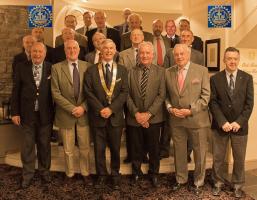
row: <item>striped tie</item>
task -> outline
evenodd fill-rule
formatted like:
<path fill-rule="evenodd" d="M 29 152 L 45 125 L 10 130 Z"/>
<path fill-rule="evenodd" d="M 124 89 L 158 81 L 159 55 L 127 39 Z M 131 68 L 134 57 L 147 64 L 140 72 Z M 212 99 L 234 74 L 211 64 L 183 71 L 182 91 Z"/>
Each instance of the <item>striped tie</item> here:
<path fill-rule="evenodd" d="M 149 72 L 148 74 L 149 69 L 148 67 L 144 67 L 143 70 L 143 72 L 140 84 L 141 94 L 142 99 L 145 100 L 146 90 L 147 86 L 148 76 Z"/>
<path fill-rule="evenodd" d="M 136 51 L 136 66 L 139 66 L 140 64 L 140 59 L 138 49 L 134 50 Z"/>

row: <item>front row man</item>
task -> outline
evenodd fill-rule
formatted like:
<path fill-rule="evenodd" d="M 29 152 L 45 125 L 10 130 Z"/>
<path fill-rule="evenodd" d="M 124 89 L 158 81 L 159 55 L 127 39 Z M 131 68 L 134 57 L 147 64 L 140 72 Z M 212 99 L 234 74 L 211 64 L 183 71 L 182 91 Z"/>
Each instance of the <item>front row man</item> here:
<path fill-rule="evenodd" d="M 239 198 L 243 197 L 242 187 L 245 181 L 245 158 L 247 142 L 248 127 L 248 123 L 253 107 L 254 102 L 253 79 L 251 75 L 238 69 L 240 57 L 239 50 L 233 47 L 228 47 L 225 51 L 224 56 L 225 70 L 222 71 L 211 77 L 211 97 L 209 106 L 213 116 L 212 128 L 214 129 L 213 140 L 213 172 L 214 184 L 213 195 L 219 196 L 222 188 L 225 182 L 225 177 L 227 177 L 223 169 L 226 153 L 227 146 L 230 139 L 234 161 L 233 164 L 233 169 L 231 182 L 232 182 L 234 190 L 234 197 Z"/>
<path fill-rule="evenodd" d="M 105 184 L 108 173 L 106 166 L 106 158 L 105 154 L 107 143 L 109 147 L 111 155 L 111 174 L 113 189 L 119 189 L 120 185 L 120 176 L 119 172 L 120 168 L 120 147 L 122 130 L 125 125 L 125 121 L 123 112 L 123 108 L 128 96 L 128 76 L 127 71 L 124 66 L 118 65 L 113 59 L 116 52 L 116 47 L 114 41 L 107 39 L 102 42 L 101 47 L 102 62 L 91 66 L 85 75 L 84 89 L 89 107 L 89 115 L 91 130 L 94 136 L 95 165 L 98 178 L 95 184 L 95 188 L 102 188 Z"/>
<path fill-rule="evenodd" d="M 159 156 L 159 143 L 160 131 L 163 120 L 163 105 L 165 98 L 166 91 L 165 90 L 165 69 L 153 64 L 154 50 L 152 43 L 148 42 L 143 42 L 138 46 L 140 60 L 140 64 L 132 68 L 129 73 L 129 94 L 127 102 L 128 113 L 126 117 L 128 132 L 130 133 L 131 141 L 131 153 L 132 169 L 133 181 L 137 182 L 140 176 L 143 174 L 141 170 L 141 165 L 145 152 L 144 146 L 146 146 L 149 157 L 149 169 L 148 173 L 153 186 L 157 188 L 158 184 L 157 176 L 159 172 L 160 163 Z"/>
<path fill-rule="evenodd" d="M 177 44 L 174 48 L 174 52 L 175 66 L 170 68 L 166 72 L 166 87 L 167 95 L 166 104 L 169 114 L 170 112 L 169 118 L 175 152 L 174 154 L 175 160 L 176 184 L 171 188 L 175 191 L 180 189 L 188 180 L 187 155 L 187 140 L 191 137 L 193 144 L 193 149 L 195 165 L 194 178 L 194 186 L 191 188 L 197 196 L 201 191 L 201 187 L 204 183 L 205 173 L 205 164 L 207 145 L 207 133 L 210 126 L 210 123 L 208 111 L 208 106 L 210 95 L 210 86 L 207 68 L 190 62 L 190 57 L 191 49 L 185 44 Z"/>
<path fill-rule="evenodd" d="M 79 164 L 81 173 L 84 179 L 89 173 L 89 128 L 87 114 L 87 104 L 83 89 L 84 74 L 88 67 L 88 63 L 77 59 L 80 49 L 76 40 L 67 40 L 64 44 L 64 48 L 66 57 L 65 61 L 55 64 L 52 69 L 52 77 L 51 88 L 54 101 L 56 105 L 55 124 L 59 129 L 63 143 L 65 162 L 66 181 L 69 182 L 75 173 L 74 168 L 74 159 L 75 137 L 75 131 L 77 135 L 79 150 Z"/>
<path fill-rule="evenodd" d="M 51 153 L 50 138 L 52 130 L 53 110 L 53 103 L 51 93 L 51 64 L 44 61 L 46 54 L 46 48 L 44 44 L 40 42 L 35 42 L 31 48 L 31 61 L 19 62 L 14 76 L 14 83 L 11 101 L 11 111 L 13 123 L 21 127 L 23 135 L 21 149 L 21 159 L 23 167 L 21 187 L 22 189 L 29 187 L 34 176 L 36 158 L 35 145 L 36 143 L 37 151 L 38 169 L 41 175 L 43 181 L 49 183 L 50 181 L 49 171 L 51 162 Z"/>

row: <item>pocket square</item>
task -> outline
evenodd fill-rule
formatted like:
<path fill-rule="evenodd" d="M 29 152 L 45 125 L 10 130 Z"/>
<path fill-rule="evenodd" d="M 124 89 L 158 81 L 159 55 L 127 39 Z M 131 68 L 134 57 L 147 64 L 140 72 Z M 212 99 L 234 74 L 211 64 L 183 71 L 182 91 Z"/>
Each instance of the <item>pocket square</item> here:
<path fill-rule="evenodd" d="M 47 77 L 47 79 L 51 79 L 51 75 Z"/>
<path fill-rule="evenodd" d="M 197 78 L 196 78 L 192 80 L 191 83 L 192 84 L 199 84 L 200 82 L 201 81 Z"/>
<path fill-rule="evenodd" d="M 118 79 L 115 81 L 116 83 L 122 80 L 121 79 L 120 77 L 119 79 Z"/>

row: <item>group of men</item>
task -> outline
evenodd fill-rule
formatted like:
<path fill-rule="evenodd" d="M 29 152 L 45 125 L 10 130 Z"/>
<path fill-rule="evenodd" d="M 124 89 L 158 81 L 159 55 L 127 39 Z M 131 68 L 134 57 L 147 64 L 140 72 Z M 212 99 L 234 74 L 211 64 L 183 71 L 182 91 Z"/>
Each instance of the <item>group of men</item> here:
<path fill-rule="evenodd" d="M 207 146 L 207 135 L 212 121 L 213 135 L 213 174 L 214 182 L 213 195 L 219 196 L 226 179 L 223 171 L 227 142 L 231 139 L 234 162 L 232 181 L 235 197 L 243 197 L 242 187 L 244 182 L 244 162 L 246 150 L 248 127 L 248 122 L 253 106 L 253 83 L 252 76 L 238 69 L 240 54 L 236 48 L 230 47 L 225 50 L 224 57 L 225 70 L 219 72 L 209 80 L 208 70 L 203 66 L 203 59 L 201 49 L 194 42 L 196 38 L 188 27 L 182 31 L 180 36 L 168 34 L 177 30 L 173 20 L 167 20 L 166 25 L 167 37 L 162 36 L 163 24 L 160 20 L 153 21 L 153 35 L 147 32 L 142 31 L 140 16 L 125 9 L 124 14 L 127 18 L 127 22 L 114 29 L 105 25 L 106 14 L 102 11 L 96 12 L 94 18 L 98 28 L 91 29 L 91 25 L 80 30 L 88 43 L 86 45 L 90 52 L 80 60 L 80 53 L 86 49 L 83 41 L 75 30 L 76 18 L 70 15 L 65 17 L 65 28 L 60 39 L 56 39 L 63 47 L 58 50 L 63 51 L 64 59 L 51 66 L 48 61 L 53 62 L 47 55 L 47 46 L 34 34 L 24 37 L 23 41 L 24 47 L 23 58 L 16 56 L 13 63 L 14 81 L 11 105 L 12 119 L 15 125 L 21 125 L 24 138 L 22 145 L 21 156 L 23 171 L 21 187 L 26 188 L 31 184 L 35 171 L 35 143 L 37 148 L 38 170 L 44 182 L 51 182 L 49 171 L 51 163 L 51 152 L 50 139 L 53 123 L 58 127 L 62 139 L 65 158 L 65 180 L 67 184 L 75 174 L 74 162 L 75 134 L 78 142 L 80 172 L 86 183 L 89 172 L 90 133 L 93 137 L 95 161 L 97 179 L 94 184 L 95 188 L 103 188 L 107 182 L 109 175 L 106 165 L 106 146 L 110 148 L 111 159 L 110 166 L 110 176 L 112 183 L 112 187 L 116 190 L 120 188 L 120 149 L 122 132 L 126 126 L 127 144 L 129 159 L 132 164 L 132 180 L 136 185 L 142 176 L 141 165 L 145 157 L 149 158 L 149 166 L 148 175 L 153 186 L 158 187 L 158 176 L 160 165 L 160 158 L 167 157 L 164 146 L 172 135 L 174 150 L 176 182 L 172 187 L 173 192 L 181 189 L 188 181 L 188 141 L 191 141 L 195 161 L 194 182 L 190 189 L 199 195 L 204 184 Z M 89 21 L 91 13 L 87 12 L 83 15 L 85 23 Z M 180 24 L 190 22 L 186 20 Z M 119 54 L 116 49 L 122 50 Z M 164 149 L 164 157 L 161 150 Z"/>

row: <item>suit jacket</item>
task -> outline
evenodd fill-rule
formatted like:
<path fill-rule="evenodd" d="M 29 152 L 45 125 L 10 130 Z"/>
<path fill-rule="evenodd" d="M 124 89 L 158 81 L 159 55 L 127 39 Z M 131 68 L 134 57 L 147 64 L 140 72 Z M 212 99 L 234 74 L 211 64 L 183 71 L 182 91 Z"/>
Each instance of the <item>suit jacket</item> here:
<path fill-rule="evenodd" d="M 15 69 L 21 65 L 17 65 L 23 62 L 27 62 L 29 61 L 25 52 L 23 50 L 23 52 L 16 55 L 14 57 L 12 65 L 13 77 L 13 79 L 17 70 Z M 21 66 L 23 66 L 22 64 Z"/>
<path fill-rule="evenodd" d="M 229 88 L 226 76 L 225 70 L 219 72 L 211 77 L 211 96 L 209 105 L 213 118 L 212 124 L 212 128 L 217 129 L 220 134 L 229 134 L 222 131 L 222 127 L 226 121 L 230 123 L 236 121 L 241 127 L 235 135 L 244 135 L 248 134 L 248 121 L 250 117 L 253 107 L 254 102 L 253 79 L 251 75 L 243 71 L 238 70 L 236 79 L 234 92 L 232 98 L 229 94 Z M 229 133 L 234 134 L 232 131 Z"/>
<path fill-rule="evenodd" d="M 162 52 L 163 56 L 163 65 L 161 66 L 164 66 L 164 60 L 167 52 L 169 51 L 170 47 L 170 40 L 163 36 L 161 36 L 163 40 L 164 44 L 164 52 Z M 155 52 L 153 62 L 153 64 L 157 65 L 157 46 L 154 46 L 154 50 Z"/>
<path fill-rule="evenodd" d="M 66 57 L 64 49 L 64 44 L 61 45 L 53 49 L 52 58 L 52 63 L 55 64 L 59 62 L 61 62 L 67 59 L 66 58 Z M 86 52 L 85 53 L 85 48 L 84 48 L 80 46 L 79 59 L 80 60 L 85 60 L 85 56 Z"/>
<path fill-rule="evenodd" d="M 130 38 L 130 36 L 131 32 L 127 32 L 127 33 L 122 34 L 121 39 L 121 43 L 120 50 L 122 51 L 127 49 L 131 47 L 132 45 Z M 144 41 L 148 41 L 153 42 L 153 35 L 151 33 L 144 31 L 143 30 L 144 37 Z"/>
<path fill-rule="evenodd" d="M 107 31 L 107 35 L 106 38 L 108 38 L 112 40 L 113 40 L 113 41 L 116 45 L 117 52 L 118 51 L 120 51 L 120 36 L 119 32 L 115 29 L 110 27 L 106 27 Z M 97 30 L 97 28 L 95 28 L 87 32 L 87 34 L 86 34 L 88 38 L 88 48 L 89 52 L 94 51 L 95 49 L 94 45 L 93 44 L 92 38 L 95 33 Z"/>
<path fill-rule="evenodd" d="M 192 48 L 201 52 L 202 54 L 203 52 L 203 42 L 201 38 L 197 36 L 194 36 L 194 40 L 192 44 Z"/>
<path fill-rule="evenodd" d="M 127 124 L 131 126 L 142 126 L 135 120 L 135 114 L 138 112 L 145 112 L 149 111 L 152 115 L 149 121 L 150 125 L 151 124 L 159 123 L 164 121 L 164 115 L 163 104 L 166 96 L 165 81 L 165 69 L 158 66 L 151 64 L 149 72 L 145 100 L 143 101 L 141 97 L 140 82 L 140 71 L 142 71 L 141 67 L 136 67 L 132 68 L 129 72 L 128 80 L 129 84 L 129 93 L 127 101 L 127 105 L 128 111 L 126 118 Z"/>
<path fill-rule="evenodd" d="M 124 27 L 124 25 L 127 25 L 128 26 L 128 24 L 127 23 L 122 23 L 123 24 L 117 25 L 117 26 L 114 26 L 115 29 L 118 30 L 121 36 L 123 33 L 126 33 L 126 32 L 123 32 L 123 27 Z M 128 31 L 127 32 L 128 32 Z"/>
<path fill-rule="evenodd" d="M 165 38 L 169 40 L 170 44 L 170 48 L 174 48 L 175 45 L 180 43 L 180 41 L 179 36 L 175 34 L 175 37 L 172 41 L 172 39 L 167 37 L 167 35 L 164 36 Z"/>
<path fill-rule="evenodd" d="M 207 68 L 193 63 L 190 64 L 184 83 L 184 85 L 180 93 L 179 92 L 177 80 L 178 68 L 177 66 L 171 67 L 166 70 L 166 92 L 167 90 L 166 106 L 170 106 L 172 107 L 181 109 L 182 108 L 191 109 L 192 115 L 182 119 L 170 114 L 170 121 L 171 125 L 177 127 L 182 126 L 188 128 L 201 128 L 210 126 L 210 122 L 208 110 L 208 106 L 210 95 L 210 86 Z"/>
<path fill-rule="evenodd" d="M 81 34 L 77 32 L 75 32 L 75 38 L 74 38 L 78 43 L 81 46 L 87 49 L 88 48 L 87 44 L 88 46 L 88 40 L 86 36 Z M 55 42 L 55 47 L 57 47 L 63 44 L 64 43 L 62 37 L 62 35 L 60 35 L 56 37 Z"/>
<path fill-rule="evenodd" d="M 203 66 L 204 64 L 204 56 L 201 52 L 191 48 L 191 54 L 190 61 L 192 62 Z M 165 58 L 164 59 L 164 65 L 167 69 L 168 68 L 172 66 L 176 64 L 175 63 L 173 52 L 173 48 L 170 48 L 166 54 Z"/>
<path fill-rule="evenodd" d="M 130 48 L 120 52 L 119 57 L 119 64 L 120 64 L 126 67 L 127 70 L 129 70 L 136 66 L 135 53 L 135 51 L 132 47 Z"/>
<path fill-rule="evenodd" d="M 120 126 L 125 126 L 125 121 L 123 111 L 124 105 L 126 101 L 128 94 L 128 76 L 127 71 L 124 66 L 117 65 L 117 74 L 115 87 L 113 92 L 112 101 L 109 106 L 108 102 L 106 98 L 106 94 L 103 88 L 101 83 L 98 69 L 98 65 L 95 64 L 90 67 L 85 74 L 84 91 L 86 95 L 90 110 L 89 109 L 89 114 L 90 124 L 95 127 L 105 127 L 108 121 L 109 120 L 100 116 L 100 112 L 103 108 L 108 107 L 112 110 L 112 114 L 110 118 L 111 125 L 115 127 Z"/>
<path fill-rule="evenodd" d="M 18 64 L 17 70 L 15 74 L 11 100 L 11 115 L 13 116 L 17 115 L 21 117 L 21 124 L 30 124 L 34 118 L 35 102 L 37 97 L 37 93 L 39 94 L 38 98 L 39 106 L 40 120 L 42 125 L 46 125 L 52 123 L 53 117 L 53 103 L 51 93 L 51 64 L 47 62 L 43 62 L 42 75 L 38 91 L 36 85 L 33 75 L 32 66 L 33 66 L 31 61 L 26 61 Z"/>
<path fill-rule="evenodd" d="M 89 31 L 95 28 L 93 25 L 90 25 L 88 28 L 87 32 L 85 33 L 84 32 L 84 27 L 86 26 L 83 26 L 80 28 L 75 31 L 81 34 L 81 35 L 85 35 L 86 36 L 86 33 Z"/>
<path fill-rule="evenodd" d="M 96 51 L 91 51 L 93 52 L 88 52 L 90 53 L 86 54 L 85 59 L 85 61 L 90 62 L 88 63 L 94 64 L 95 59 Z M 116 52 L 113 59 L 115 62 L 118 62 L 119 58 L 119 54 L 120 53 Z"/>
<path fill-rule="evenodd" d="M 84 74 L 87 69 L 89 64 L 83 61 L 78 60 L 78 64 L 80 79 L 80 92 L 78 100 L 76 102 L 74 95 L 73 83 L 69 69 L 67 60 L 53 65 L 52 72 L 52 78 L 51 85 L 52 95 L 56 106 L 55 121 L 55 125 L 60 128 L 74 128 L 75 124 L 82 126 L 88 125 L 88 121 L 87 112 L 88 112 L 86 99 L 83 90 Z M 82 106 L 86 110 L 84 115 L 79 118 L 74 117 L 71 113 L 73 109 L 78 106 Z"/>

